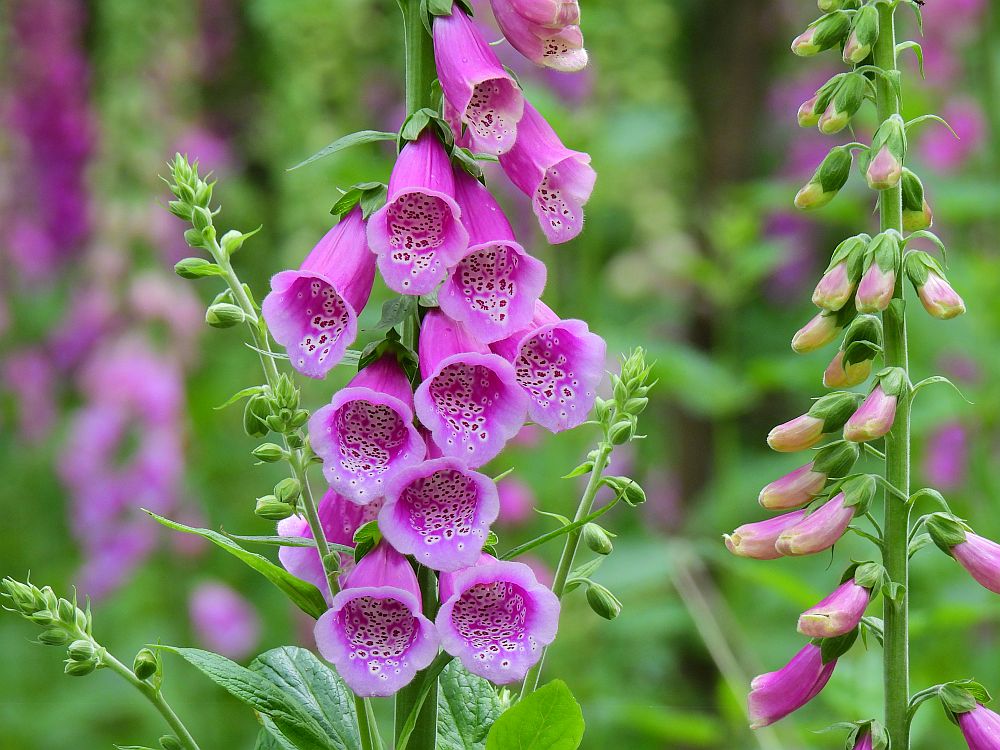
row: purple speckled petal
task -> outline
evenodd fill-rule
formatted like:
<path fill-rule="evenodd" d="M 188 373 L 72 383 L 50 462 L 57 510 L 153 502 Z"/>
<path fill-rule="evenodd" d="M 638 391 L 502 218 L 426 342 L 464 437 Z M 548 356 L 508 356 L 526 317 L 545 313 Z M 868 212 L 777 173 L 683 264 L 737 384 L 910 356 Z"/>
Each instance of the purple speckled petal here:
<path fill-rule="evenodd" d="M 519 52 L 534 63 L 562 72 L 574 72 L 582 70 L 589 63 L 581 30 L 577 24 L 580 12 L 571 8 L 564 12 L 558 12 L 554 20 L 550 14 L 548 23 L 540 23 L 533 19 L 544 15 L 538 11 L 530 16 L 520 11 L 525 4 L 517 0 L 491 0 L 496 20 L 508 42 Z M 576 21 L 570 21 L 575 15 Z"/>
<path fill-rule="evenodd" d="M 436 570 L 453 571 L 472 565 L 479 559 L 491 525 L 499 514 L 499 501 L 496 486 L 489 477 L 469 469 L 458 459 L 446 457 L 427 461 L 402 472 L 387 486 L 385 502 L 379 516 L 379 527 L 386 540 L 399 552 L 414 556 L 419 563 Z"/>
<path fill-rule="evenodd" d="M 760 675 L 751 682 L 751 691 L 748 699 L 751 728 L 758 728 L 770 725 L 805 705 L 823 689 L 834 671 L 836 660 L 823 665 L 820 648 L 810 643 L 797 653 L 787 665 L 777 671 Z"/>
<path fill-rule="evenodd" d="M 543 648 L 554 640 L 558 626 L 560 604 L 555 595 L 539 583 L 530 568 L 523 563 L 500 561 L 484 556 L 479 564 L 454 573 L 441 574 L 441 594 L 443 603 L 435 620 L 443 649 L 460 659 L 466 669 L 497 684 L 507 684 L 522 679 L 541 656 Z"/>
<path fill-rule="evenodd" d="M 387 204 L 370 217 L 368 224 L 368 239 L 372 250 L 377 256 L 378 266 L 388 286 L 399 293 L 417 295 L 431 293 L 445 276 L 446 269 L 460 260 L 468 245 L 468 235 L 460 220 L 461 212 L 454 198 L 454 181 L 450 161 L 441 142 L 428 129 L 417 140 L 406 144 L 398 156 L 390 178 Z"/>
<path fill-rule="evenodd" d="M 1000 715 L 979 704 L 971 711 L 963 713 L 957 715 L 957 719 L 965 740 L 970 750 L 997 750 L 1000 746 Z"/>
<path fill-rule="evenodd" d="M 434 51 L 439 80 L 445 97 L 460 119 L 467 126 L 473 149 L 478 152 L 498 155 L 509 150 L 517 139 L 517 124 L 523 115 L 524 103 L 522 92 L 513 78 L 504 68 L 490 46 L 485 42 L 476 26 L 464 11 L 456 7 L 450 15 L 435 17 L 433 25 Z"/>
<path fill-rule="evenodd" d="M 402 470 L 419 462 L 425 457 L 426 445 L 414 426 L 409 384 L 403 371 L 392 357 L 386 357 L 361 371 L 348 386 L 334 394 L 330 404 L 317 410 L 309 419 L 309 434 L 313 449 L 323 460 L 324 475 L 332 488 L 355 503 L 366 504 L 384 495 L 384 485 Z M 359 386 L 355 383 L 371 383 L 373 387 Z"/>
<path fill-rule="evenodd" d="M 500 156 L 500 163 L 511 182 L 531 198 L 533 210 L 548 241 L 554 244 L 563 243 L 577 236 L 583 228 L 584 216 L 583 207 L 591 195 L 596 179 L 596 173 L 590 165 L 590 155 L 566 148 L 551 127 L 531 105 L 526 103 L 517 141 L 510 151 Z"/>
<path fill-rule="evenodd" d="M 461 169 L 455 175 L 457 199 L 462 212 L 463 223 L 469 232 L 470 245 L 464 257 L 452 269 L 437 296 L 441 309 L 452 318 L 465 324 L 479 341 L 489 343 L 506 337 L 530 323 L 536 303 L 545 286 L 546 268 L 542 262 L 529 255 L 514 238 L 513 230 L 494 198 L 483 185 Z"/>

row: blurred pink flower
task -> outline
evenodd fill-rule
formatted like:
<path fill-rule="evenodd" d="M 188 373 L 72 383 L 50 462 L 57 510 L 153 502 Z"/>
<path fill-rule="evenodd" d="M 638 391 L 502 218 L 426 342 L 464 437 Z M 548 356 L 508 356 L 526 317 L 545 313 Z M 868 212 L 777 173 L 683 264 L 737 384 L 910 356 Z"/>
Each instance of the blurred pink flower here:
<path fill-rule="evenodd" d="M 15 395 L 18 418 L 18 429 L 23 439 L 36 444 L 48 435 L 56 419 L 55 402 L 55 373 L 51 362 L 43 352 L 37 349 L 26 349 L 7 354 L 3 363 L 2 376 L 4 386 Z"/>
<path fill-rule="evenodd" d="M 930 484 L 943 491 L 953 490 L 961 486 L 966 480 L 968 453 L 968 436 L 966 428 L 959 423 L 953 422 L 941 426 L 933 433 L 927 444 L 924 462 L 924 473 Z"/>
<path fill-rule="evenodd" d="M 551 587 L 554 576 L 551 567 L 542 559 L 534 555 L 529 553 L 517 557 L 517 561 L 526 565 L 531 569 L 539 583 L 547 587 Z"/>
<path fill-rule="evenodd" d="M 499 523 L 506 526 L 514 526 L 522 524 L 531 519 L 533 508 L 537 505 L 535 494 L 530 486 L 515 477 L 511 476 L 503 479 L 497 484 L 500 506 Z"/>
<path fill-rule="evenodd" d="M 931 167 L 942 172 L 958 170 L 971 155 L 979 150 L 986 135 L 986 124 L 985 117 L 979 104 L 971 100 L 965 99 L 950 102 L 945 105 L 942 115 L 960 137 L 956 138 L 941 124 L 929 123 L 921 135 L 918 148 L 921 155 Z"/>
<path fill-rule="evenodd" d="M 764 227 L 764 236 L 782 246 L 782 259 L 765 282 L 769 299 L 790 299 L 800 295 L 811 283 L 817 272 L 817 266 L 815 254 L 816 239 L 815 224 L 792 212 L 782 211 L 771 215 L 767 220 Z"/>
<path fill-rule="evenodd" d="M 243 659 L 251 654 L 259 642 L 261 625 L 257 612 L 247 600 L 229 586 L 217 581 L 208 581 L 198 585 L 191 595 L 189 601 L 189 612 L 196 636 L 203 646 L 235 660 Z"/>

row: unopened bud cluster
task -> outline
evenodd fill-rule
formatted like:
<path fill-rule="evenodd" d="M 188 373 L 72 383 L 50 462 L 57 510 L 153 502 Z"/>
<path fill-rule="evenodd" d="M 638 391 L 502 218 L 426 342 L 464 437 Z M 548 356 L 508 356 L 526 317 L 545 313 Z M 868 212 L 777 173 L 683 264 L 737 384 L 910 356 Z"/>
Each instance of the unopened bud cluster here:
<path fill-rule="evenodd" d="M 637 437 L 638 416 L 644 411 L 648 403 L 648 393 L 654 383 L 651 379 L 652 365 L 647 365 L 644 350 L 638 347 L 623 360 L 620 374 L 611 373 L 611 382 L 613 389 L 613 396 L 611 400 L 597 399 L 596 404 L 597 417 L 604 427 L 609 441 L 614 445 L 622 445 Z"/>

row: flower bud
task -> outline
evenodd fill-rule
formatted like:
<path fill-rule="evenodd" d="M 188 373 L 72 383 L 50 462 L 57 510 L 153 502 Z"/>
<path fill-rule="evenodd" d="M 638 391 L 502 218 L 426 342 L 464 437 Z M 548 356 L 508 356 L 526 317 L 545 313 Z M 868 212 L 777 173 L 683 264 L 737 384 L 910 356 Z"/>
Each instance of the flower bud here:
<path fill-rule="evenodd" d="M 40 644 L 54 646 L 61 646 L 67 643 L 70 639 L 70 635 L 63 627 L 55 626 L 41 632 L 37 637 Z"/>
<path fill-rule="evenodd" d="M 95 670 L 97 665 L 95 660 L 77 661 L 68 658 L 65 662 L 64 673 L 70 676 L 85 676 L 90 674 Z"/>
<path fill-rule="evenodd" d="M 758 500 L 761 506 L 770 510 L 786 510 L 799 507 L 810 501 L 821 492 L 827 481 L 827 475 L 813 470 L 813 465 L 811 462 L 766 485 L 759 494 Z"/>
<path fill-rule="evenodd" d="M 71 660 L 80 661 L 86 661 L 94 659 L 96 652 L 95 646 L 92 641 L 85 639 L 80 639 L 72 642 L 67 649 L 67 654 Z"/>
<path fill-rule="evenodd" d="M 843 50 L 843 61 L 848 64 L 859 64 L 870 55 L 879 34 L 879 21 L 877 8 L 873 5 L 865 4 L 855 13 L 849 34 Z"/>
<path fill-rule="evenodd" d="M 849 176 L 853 158 L 850 149 L 843 147 L 836 147 L 831 150 L 817 169 L 808 183 L 800 189 L 795 198 L 794 203 L 797 208 L 804 210 L 819 208 L 829 203 L 845 185 Z"/>
<path fill-rule="evenodd" d="M 280 502 L 293 504 L 301 495 L 301 485 L 297 478 L 289 477 L 280 481 L 274 488 L 274 495 Z"/>
<path fill-rule="evenodd" d="M 843 80 L 847 74 L 842 73 L 834 76 L 821 86 L 812 97 L 802 104 L 798 110 L 797 117 L 800 127 L 811 127 L 817 125 L 821 115 L 827 108 Z"/>
<path fill-rule="evenodd" d="M 822 419 L 806 414 L 804 414 L 796 418 L 772 428 L 767 437 L 767 443 L 772 450 L 783 452 L 793 452 L 806 450 L 816 444 L 823 438 L 824 424 Z"/>
<path fill-rule="evenodd" d="M 603 555 L 609 555 L 613 550 L 613 545 L 609 533 L 599 525 L 594 523 L 588 523 L 584 525 L 582 534 L 584 542 L 589 549 L 598 554 Z"/>
<path fill-rule="evenodd" d="M 875 154 L 870 158 L 866 172 L 866 179 L 870 188 L 876 190 L 884 190 L 895 187 L 900 181 L 902 176 L 903 162 L 907 148 L 904 122 L 899 115 L 894 115 L 882 123 L 873 138 L 870 154 Z"/>
<path fill-rule="evenodd" d="M 775 543 L 775 549 L 782 556 L 799 556 L 817 553 L 830 548 L 843 536 L 855 514 L 855 507 L 847 505 L 844 491 L 833 497 L 793 526 L 782 532 Z"/>
<path fill-rule="evenodd" d="M 177 738 L 171 735 L 165 735 L 159 738 L 159 743 L 162 750 L 183 750 L 183 746 Z"/>
<path fill-rule="evenodd" d="M 878 234 L 870 243 L 865 256 L 867 267 L 858 286 L 855 302 L 857 310 L 862 313 L 870 313 L 881 312 L 887 308 L 895 292 L 897 269 L 900 265 L 901 252 L 898 233 L 892 230 Z"/>
<path fill-rule="evenodd" d="M 835 312 L 825 310 L 815 316 L 792 337 L 791 348 L 797 353 L 808 353 L 819 349 L 833 342 L 839 334 L 855 315 L 854 309 L 848 305 Z"/>
<path fill-rule="evenodd" d="M 833 311 L 840 310 L 851 298 L 859 278 L 866 249 L 871 238 L 864 233 L 845 240 L 838 245 L 823 276 L 813 292 L 812 301 L 819 307 Z"/>
<path fill-rule="evenodd" d="M 605 619 L 612 620 L 618 617 L 621 612 L 622 607 L 621 603 L 607 588 L 595 583 L 591 583 L 587 589 L 586 595 L 588 603 L 593 611 Z"/>
<path fill-rule="evenodd" d="M 267 398 L 261 395 L 257 395 L 248 399 L 244 412 L 243 425 L 246 434 L 252 437 L 259 438 L 266 436 L 270 430 L 266 423 L 266 419 L 270 416 L 270 409 Z"/>
<path fill-rule="evenodd" d="M 609 430 L 609 439 L 613 445 L 621 445 L 630 441 L 635 433 L 635 427 L 633 421 L 628 419 L 624 419 L 616 422 Z"/>
<path fill-rule="evenodd" d="M 255 514 L 260 517 L 268 520 L 279 521 L 289 517 L 295 512 L 293 506 L 286 502 L 281 502 L 273 495 L 269 495 L 257 499 L 255 510 Z"/>
<path fill-rule="evenodd" d="M 283 448 L 274 443 L 265 443 L 256 447 L 251 453 L 257 459 L 265 463 L 273 463 L 282 460 L 286 454 Z"/>
<path fill-rule="evenodd" d="M 940 320 L 948 320 L 965 312 L 966 308 L 964 302 L 947 280 L 941 267 L 934 258 L 922 251 L 907 252 L 905 267 L 907 275 L 917 292 L 922 304 L 929 314 Z"/>
<path fill-rule="evenodd" d="M 828 388 L 848 388 L 856 386 L 866 381 L 871 374 L 872 366 L 872 360 L 867 359 L 852 363 L 845 363 L 845 351 L 840 351 L 835 356 L 826 369 L 823 376 L 823 385 Z"/>
<path fill-rule="evenodd" d="M 781 515 L 759 522 L 745 524 L 737 528 L 730 534 L 724 535 L 724 540 L 729 551 L 738 556 L 762 560 L 776 559 L 782 555 L 775 548 L 776 539 L 787 529 L 793 526 L 805 518 L 806 510 L 801 510 Z"/>
<path fill-rule="evenodd" d="M 244 311 L 239 306 L 227 303 L 217 303 L 212 305 L 207 309 L 205 319 L 210 326 L 217 328 L 228 328 L 244 322 L 246 318 Z"/>
<path fill-rule="evenodd" d="M 604 477 L 603 482 L 615 491 L 616 495 L 621 495 L 622 499 L 629 505 L 633 507 L 642 504 L 646 502 L 646 496 L 644 491 L 640 485 L 629 477 L 617 476 Z"/>
<path fill-rule="evenodd" d="M 148 648 L 142 648 L 137 654 L 133 662 L 133 671 L 140 680 L 146 680 L 155 675 L 160 670 L 160 662 L 157 654 Z"/>
<path fill-rule="evenodd" d="M 902 190 L 902 211 L 903 229 L 908 232 L 918 231 L 930 228 L 933 223 L 933 217 L 931 209 L 926 199 L 923 185 L 918 176 L 909 169 L 904 168 L 901 180 Z"/>
<path fill-rule="evenodd" d="M 793 40 L 791 47 L 794 54 L 804 57 L 811 56 L 837 45 L 847 34 L 850 28 L 850 20 L 846 13 L 838 11 L 826 14 L 813 23 L 801 34 Z"/>
<path fill-rule="evenodd" d="M 858 626 L 870 601 L 871 593 L 868 589 L 856 583 L 852 578 L 842 584 L 828 596 L 799 616 L 797 627 L 798 632 L 813 638 L 826 638 L 844 635 Z"/>
<path fill-rule="evenodd" d="M 863 104 L 866 91 L 869 85 L 867 80 L 863 75 L 856 73 L 849 73 L 841 80 L 827 106 L 817 121 L 818 128 L 821 133 L 829 135 L 837 133 L 844 129 Z"/>
<path fill-rule="evenodd" d="M 174 269 L 176 274 L 182 278 L 191 280 L 219 274 L 221 270 L 217 265 L 206 259 L 197 257 L 190 257 L 183 259 L 175 264 Z"/>
<path fill-rule="evenodd" d="M 817 5 L 820 11 L 824 13 L 827 13 L 843 9 L 856 7 L 857 3 L 857 0 L 817 0 Z"/>

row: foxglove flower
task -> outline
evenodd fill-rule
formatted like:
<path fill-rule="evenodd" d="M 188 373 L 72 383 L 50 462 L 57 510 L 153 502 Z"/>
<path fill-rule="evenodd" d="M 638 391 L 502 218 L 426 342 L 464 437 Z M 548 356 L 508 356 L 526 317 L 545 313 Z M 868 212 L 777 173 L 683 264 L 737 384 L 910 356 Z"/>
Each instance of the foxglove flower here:
<path fill-rule="evenodd" d="M 791 48 L 794 54 L 805 57 L 815 55 L 840 43 L 843 38 L 848 34 L 851 24 L 849 15 L 841 11 L 836 11 L 825 15 L 812 24 L 801 34 L 793 40 Z"/>
<path fill-rule="evenodd" d="M 446 455 L 462 458 L 474 467 L 480 466 L 499 454 L 508 439 L 517 434 L 524 422 L 529 400 L 515 379 L 514 369 L 508 361 L 493 353 L 473 336 L 470 331 L 438 310 L 431 310 L 424 319 L 419 345 L 419 357 L 422 381 L 414 396 L 416 412 L 421 423 L 429 430 L 436 445 Z"/>
<path fill-rule="evenodd" d="M 602 338 L 591 332 L 584 321 L 572 319 L 562 320 L 542 302 L 537 301 L 530 327 L 492 345 L 492 349 L 514 365 L 516 380 L 530 398 L 528 409 L 532 420 L 554 433 L 576 427 L 585 421 L 595 402 L 597 387 L 603 378 L 606 355 L 606 344 Z"/>
<path fill-rule="evenodd" d="M 806 510 L 799 510 L 759 522 L 745 524 L 734 530 L 732 534 L 724 535 L 724 540 L 729 551 L 738 556 L 762 560 L 769 560 L 776 559 L 782 556 L 775 548 L 775 544 L 779 536 L 787 529 L 792 527 L 805 518 Z"/>
<path fill-rule="evenodd" d="M 309 433 L 313 449 L 323 460 L 324 475 L 332 488 L 355 503 L 364 504 L 384 495 L 384 485 L 404 469 L 420 462 L 424 457 L 426 450 L 424 442 L 413 424 L 412 392 L 409 380 L 391 352 L 361 370 L 343 389 L 335 393 L 330 403 L 316 411 L 309 420 Z"/>
<path fill-rule="evenodd" d="M 321 655 L 335 666 L 339 674 L 356 695 L 367 697 L 391 695 L 412 681 L 417 671 L 429 665 L 437 652 L 438 640 L 433 624 L 421 613 L 420 589 L 413 568 L 404 557 L 383 542 L 361 559 L 347 581 L 348 586 L 335 595 L 330 609 L 317 620 L 314 631 L 317 647 Z"/>
<path fill-rule="evenodd" d="M 871 238 L 864 233 L 847 239 L 840 243 L 834 252 L 826 271 L 815 289 L 812 298 L 813 303 L 824 309 L 834 311 L 840 310 L 851 298 L 861 273 L 865 250 Z"/>
<path fill-rule="evenodd" d="M 381 499 L 364 506 L 352 503 L 332 490 L 327 491 L 318 505 L 317 512 L 327 541 L 332 543 L 353 546 L 354 533 L 363 525 L 376 518 L 381 507 Z M 317 549 L 313 547 L 280 546 L 277 556 L 284 568 L 297 577 L 314 584 L 326 596 L 328 592 L 325 571 Z M 293 515 L 277 523 L 278 536 L 312 539 L 312 532 L 306 519 L 301 516 Z M 340 558 L 341 577 L 346 577 L 354 567 L 353 555 L 341 553 Z"/>
<path fill-rule="evenodd" d="M 963 736 L 970 750 L 997 750 L 1000 746 L 1000 715 L 988 709 L 980 703 L 973 710 L 958 714 L 956 717 Z"/>
<path fill-rule="evenodd" d="M 794 199 L 794 205 L 801 210 L 808 210 L 820 208 L 830 203 L 844 186 L 848 180 L 853 162 L 852 152 L 848 148 L 842 147 L 834 147 L 827 155 L 816 170 L 810 180 L 799 190 Z"/>
<path fill-rule="evenodd" d="M 579 7 L 576 0 L 570 2 L 546 0 L 542 3 L 531 0 L 491 0 L 495 18 L 508 42 L 519 52 L 534 63 L 562 72 L 574 72 L 582 70 L 588 64 L 588 57 L 579 23 Z"/>
<path fill-rule="evenodd" d="M 905 125 L 900 115 L 894 115 L 882 123 L 874 135 L 870 152 L 875 155 L 870 158 L 865 174 L 869 187 L 874 190 L 886 190 L 899 184 L 903 171 L 903 160 L 907 147 Z"/>
<path fill-rule="evenodd" d="M 920 251 L 907 253 L 905 267 L 906 273 L 917 292 L 923 306 L 930 315 L 941 320 L 948 320 L 964 313 L 966 308 L 963 300 L 947 280 L 939 264 L 927 253 Z"/>
<path fill-rule="evenodd" d="M 873 47 L 879 36 L 879 22 L 878 11 L 875 6 L 864 5 L 855 13 L 847 40 L 845 44 L 842 57 L 845 63 L 851 65 L 857 65 L 867 58 L 871 53 Z"/>
<path fill-rule="evenodd" d="M 857 583 L 851 578 L 814 606 L 801 614 L 798 621 L 798 632 L 813 638 L 826 638 L 844 635 L 858 626 L 870 601 L 871 591 Z"/>
<path fill-rule="evenodd" d="M 230 587 L 218 582 L 203 582 L 192 592 L 189 602 L 189 612 L 193 627 L 200 641 L 205 647 L 232 659 L 242 659 L 253 653 L 260 640 L 261 624 L 258 614 L 246 599 Z"/>
<path fill-rule="evenodd" d="M 452 268 L 438 295 L 439 305 L 446 314 L 465 325 L 480 342 L 489 343 L 506 337 L 530 324 L 535 305 L 545 285 L 546 269 L 543 263 L 528 254 L 516 240 L 512 228 L 492 195 L 481 183 L 463 170 L 455 172 L 456 194 L 462 214 L 462 221 L 469 233 L 469 247 L 462 259 Z"/>
<path fill-rule="evenodd" d="M 845 481 L 841 487 L 841 491 L 797 523 L 782 532 L 775 543 L 776 550 L 783 556 L 798 556 L 818 553 L 831 547 L 843 536 L 854 517 L 867 511 L 875 491 L 874 479 L 867 475 L 863 475 Z"/>
<path fill-rule="evenodd" d="M 897 403 L 897 398 L 885 393 L 881 386 L 876 386 L 845 426 L 844 433 L 844 438 L 856 442 L 864 442 L 873 440 L 883 436 L 891 430 L 894 421 Z"/>
<path fill-rule="evenodd" d="M 904 231 L 911 232 L 930 228 L 933 223 L 933 216 L 931 208 L 925 197 L 924 187 L 918 176 L 909 169 L 904 168 L 901 181 L 902 193 L 902 224 Z"/>
<path fill-rule="evenodd" d="M 839 351 L 831 361 L 824 372 L 823 379 L 824 386 L 828 388 L 848 388 L 856 386 L 866 381 L 871 374 L 872 366 L 872 359 L 866 359 L 851 363 L 845 363 L 845 351 Z"/>
<path fill-rule="evenodd" d="M 450 15 L 435 16 L 433 23 L 434 53 L 438 75 L 445 98 L 458 115 L 462 123 L 468 126 L 473 151 L 498 155 L 509 150 L 517 139 L 517 124 L 523 115 L 524 103 L 522 92 L 513 78 L 504 68 L 471 19 L 460 7 L 454 7 Z"/>
<path fill-rule="evenodd" d="M 815 351 L 833 342 L 837 337 L 842 329 L 838 316 L 827 311 L 823 311 L 814 316 L 808 323 L 796 332 L 791 341 L 791 348 L 797 353 L 803 354 Z"/>
<path fill-rule="evenodd" d="M 526 102 L 523 117 L 518 127 L 518 138 L 513 148 L 500 156 L 500 163 L 511 182 L 531 199 L 533 210 L 548 241 L 553 244 L 559 244 L 575 238 L 582 231 L 584 218 L 583 207 L 590 197 L 596 180 L 596 173 L 590 165 L 589 154 L 567 149 L 552 128 L 532 106 Z"/>
<path fill-rule="evenodd" d="M 442 574 L 440 580 L 440 596 L 443 603 L 435 620 L 443 649 L 460 660 L 467 670 L 496 684 L 506 684 L 523 679 L 528 670 L 541 658 L 543 648 L 555 639 L 560 609 L 559 600 L 549 589 L 539 583 L 530 568 L 522 563 L 496 560 L 485 553 L 476 565 L 456 572 Z"/>
<path fill-rule="evenodd" d="M 867 267 L 858 286 L 855 301 L 857 310 L 862 313 L 874 313 L 884 311 L 888 306 L 895 292 L 897 270 L 901 259 L 899 236 L 895 231 L 889 231 L 878 234 L 871 242 L 866 252 Z"/>
<path fill-rule="evenodd" d="M 357 333 L 357 315 L 367 303 L 374 282 L 375 266 L 367 241 L 360 207 L 355 207 L 323 237 L 306 258 L 298 271 L 281 271 L 271 279 L 271 291 L 263 301 L 262 312 L 274 339 L 288 351 L 290 362 L 297 371 L 312 378 L 323 378 L 340 360 Z"/>
<path fill-rule="evenodd" d="M 973 533 L 967 531 L 965 541 L 955 545 L 951 549 L 951 554 L 969 573 L 975 580 L 990 591 L 1000 594 L 1000 544 Z"/>
<path fill-rule="evenodd" d="M 370 217 L 368 224 L 368 242 L 378 258 L 378 267 L 388 286 L 396 292 L 414 295 L 428 294 L 434 290 L 445 275 L 446 269 L 460 260 L 468 245 L 468 235 L 460 220 L 461 213 L 454 197 L 454 179 L 448 155 L 438 138 L 428 128 L 414 141 L 407 143 L 400 152 L 390 177 L 387 203 Z"/>
<path fill-rule="evenodd" d="M 856 444 L 848 442 L 842 442 L 829 445 L 817 451 L 813 461 L 766 485 L 759 494 L 759 502 L 762 507 L 772 510 L 786 510 L 799 507 L 809 502 L 822 491 L 828 479 L 842 477 L 848 472 L 860 456 L 860 451 Z"/>
<path fill-rule="evenodd" d="M 413 556 L 419 563 L 435 570 L 452 571 L 475 564 L 486 542 L 490 526 L 499 514 L 499 500 L 496 486 L 491 478 L 469 469 L 458 459 L 445 457 L 428 461 L 403 471 L 387 485 L 385 502 L 379 515 L 379 527 L 386 540 L 399 552 Z"/>
<path fill-rule="evenodd" d="M 808 412 L 788 422 L 777 426 L 770 431 L 767 440 L 769 446 L 774 450 L 782 452 L 791 452 L 805 450 L 813 446 L 821 440 L 823 435 L 840 429 L 858 406 L 861 399 L 860 395 L 847 392 L 836 392 L 822 397 L 815 402 Z"/>
<path fill-rule="evenodd" d="M 751 683 L 751 691 L 748 699 L 751 728 L 755 729 L 770 725 L 799 709 L 820 693 L 830 679 L 836 665 L 835 659 L 824 664 L 820 647 L 810 643 L 801 650 L 781 670 L 757 676 Z"/>

